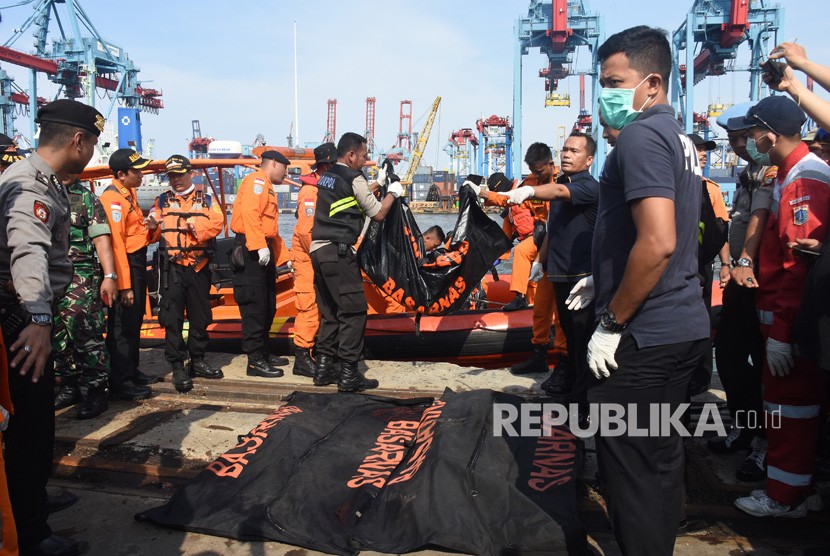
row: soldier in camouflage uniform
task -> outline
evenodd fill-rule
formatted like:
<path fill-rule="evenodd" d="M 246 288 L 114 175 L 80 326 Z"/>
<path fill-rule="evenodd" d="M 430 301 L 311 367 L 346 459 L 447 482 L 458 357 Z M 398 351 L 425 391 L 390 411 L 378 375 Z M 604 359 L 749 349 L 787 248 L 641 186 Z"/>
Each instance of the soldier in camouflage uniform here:
<path fill-rule="evenodd" d="M 56 326 L 53 338 L 53 348 L 56 353 L 55 375 L 61 379 L 61 387 L 55 399 L 56 410 L 82 401 L 80 383 L 88 388 L 87 400 L 78 412 L 78 419 L 88 419 L 98 416 L 107 409 L 109 358 L 103 336 L 106 326 L 103 307 L 111 304 L 117 293 L 115 269 L 109 226 L 104 208 L 94 194 L 74 178 L 68 181 L 68 192 L 70 204 L 70 238 L 69 257 L 74 267 L 73 278 L 58 306 L 62 326 Z M 101 278 L 96 252 L 107 275 Z"/>

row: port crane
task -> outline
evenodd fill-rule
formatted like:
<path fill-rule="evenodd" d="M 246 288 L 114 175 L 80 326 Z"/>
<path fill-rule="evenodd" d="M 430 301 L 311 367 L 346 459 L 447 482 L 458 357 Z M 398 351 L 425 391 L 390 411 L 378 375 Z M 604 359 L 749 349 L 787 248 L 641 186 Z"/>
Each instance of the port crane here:
<path fill-rule="evenodd" d="M 599 63 L 597 57 L 597 48 L 605 41 L 604 21 L 602 16 L 588 12 L 583 0 L 530 0 L 527 15 L 515 21 L 513 115 L 514 134 L 512 158 L 512 175 L 518 177 L 522 175 L 522 147 L 521 143 L 522 121 L 522 58 L 532 48 L 537 48 L 548 57 L 548 66 L 540 71 L 539 76 L 545 78 L 546 104 L 557 106 L 570 106 L 570 96 L 557 93 L 558 81 L 576 72 L 571 70 L 574 54 L 579 47 L 588 47 L 591 53 L 591 67 L 585 73 L 592 76 L 592 113 L 597 114 L 599 86 Z M 598 173 L 604 163 L 605 145 L 603 141 L 599 141 L 594 163 L 594 175 Z M 598 122 L 592 122 L 594 129 Z"/>
<path fill-rule="evenodd" d="M 30 15 L 0 47 L 0 62 L 29 69 L 29 88 L 25 90 L 16 84 L 13 78 L 0 67 L 0 121 L 4 133 L 11 136 L 19 134 L 15 128 L 15 115 L 28 115 L 30 144 L 34 145 L 36 126 L 34 121 L 38 108 L 48 100 L 38 96 L 37 80 L 38 74 L 44 74 L 60 87 L 55 97 L 63 96 L 81 101 L 92 106 L 97 104 L 96 90 L 102 90 L 109 99 L 108 105 L 100 110 L 108 119 L 116 106 L 122 106 L 118 115 L 119 121 L 138 122 L 138 112 L 158 113 L 163 107 L 161 90 L 144 87 L 138 79 L 139 70 L 122 47 L 104 39 L 77 0 L 38 0 Z M 30 54 L 11 48 L 28 31 L 34 35 L 34 52 Z M 50 50 L 47 43 L 53 23 L 56 29 Z M 140 132 L 137 144 L 140 145 Z"/>
<path fill-rule="evenodd" d="M 437 96 L 433 103 L 422 131 L 419 135 L 410 160 L 409 168 L 401 181 L 401 185 L 407 187 L 411 184 L 426 147 L 441 101 L 441 97 Z"/>

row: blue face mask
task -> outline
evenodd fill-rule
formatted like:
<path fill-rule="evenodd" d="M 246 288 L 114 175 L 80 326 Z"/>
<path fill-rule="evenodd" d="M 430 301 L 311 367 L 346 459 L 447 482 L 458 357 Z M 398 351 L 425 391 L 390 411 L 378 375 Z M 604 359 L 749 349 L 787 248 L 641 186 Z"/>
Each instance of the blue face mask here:
<path fill-rule="evenodd" d="M 602 88 L 598 101 L 602 113 L 603 119 L 612 129 L 620 130 L 638 117 L 645 107 L 653 97 L 649 97 L 637 111 L 633 106 L 634 95 L 637 88 L 649 79 L 654 74 L 649 74 L 635 87 L 630 89 L 624 88 Z"/>
<path fill-rule="evenodd" d="M 762 153 L 758 151 L 756 141 L 754 138 L 747 138 L 746 147 L 747 153 L 753 161 L 760 165 L 765 166 L 770 166 L 771 162 L 768 151 L 767 153 Z"/>

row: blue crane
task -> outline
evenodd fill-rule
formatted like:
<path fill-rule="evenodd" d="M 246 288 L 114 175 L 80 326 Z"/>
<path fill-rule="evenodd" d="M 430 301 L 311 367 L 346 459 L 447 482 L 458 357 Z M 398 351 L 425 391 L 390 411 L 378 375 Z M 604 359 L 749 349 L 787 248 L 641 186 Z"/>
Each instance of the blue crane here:
<path fill-rule="evenodd" d="M 514 27 L 515 33 L 513 111 L 514 134 L 512 160 L 513 175 L 518 178 L 522 175 L 522 158 L 523 154 L 521 141 L 522 123 L 522 56 L 528 53 L 530 48 L 537 48 L 548 57 L 549 65 L 540 72 L 540 76 L 545 78 L 546 89 L 549 93 L 555 91 L 559 80 L 577 72 L 572 71 L 573 55 L 578 46 L 587 46 L 591 52 L 591 67 L 585 73 L 592 76 L 592 113 L 596 115 L 599 92 L 599 66 L 596 49 L 605 41 L 604 22 L 602 16 L 588 12 L 582 0 L 531 0 L 527 16 L 516 20 Z M 602 167 L 605 155 L 604 141 L 599 141 L 593 168 L 595 176 Z M 596 132 L 599 119 L 595 119 L 592 132 Z"/>

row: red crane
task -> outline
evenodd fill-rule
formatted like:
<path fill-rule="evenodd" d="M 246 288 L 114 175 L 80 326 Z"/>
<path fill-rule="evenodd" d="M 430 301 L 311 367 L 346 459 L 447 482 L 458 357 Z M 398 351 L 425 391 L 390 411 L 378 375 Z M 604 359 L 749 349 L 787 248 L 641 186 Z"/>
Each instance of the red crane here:
<path fill-rule="evenodd" d="M 366 97 L 366 131 L 365 131 L 367 142 L 367 146 L 370 157 L 374 158 L 373 154 L 375 149 L 374 134 L 375 136 L 375 111 L 376 97 Z"/>
<path fill-rule="evenodd" d="M 324 143 L 329 142 L 335 142 L 336 138 L 336 111 L 337 99 L 328 99 L 327 104 L 327 113 L 326 132 L 323 141 Z"/>
<path fill-rule="evenodd" d="M 402 100 L 400 104 L 400 118 L 398 140 L 396 146 L 408 152 L 412 150 L 411 142 L 412 134 L 412 100 Z M 408 121 L 406 129 L 408 130 L 404 132 L 405 127 L 404 120 Z"/>

